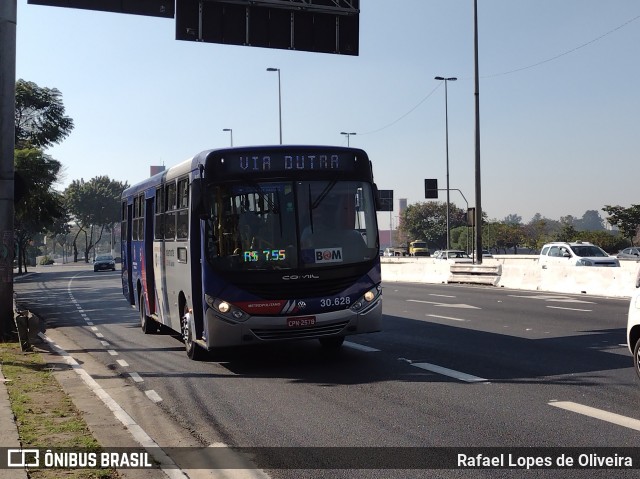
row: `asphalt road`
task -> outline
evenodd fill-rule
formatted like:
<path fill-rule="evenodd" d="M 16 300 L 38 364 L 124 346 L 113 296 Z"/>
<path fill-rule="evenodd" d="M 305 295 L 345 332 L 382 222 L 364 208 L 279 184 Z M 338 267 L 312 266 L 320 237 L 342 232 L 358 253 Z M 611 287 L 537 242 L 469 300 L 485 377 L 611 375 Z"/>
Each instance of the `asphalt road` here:
<path fill-rule="evenodd" d="M 144 335 L 140 329 L 138 314 L 122 298 L 119 272 L 94 273 L 89 266 L 38 268 L 36 273 L 14 283 L 19 301 L 45 319 L 48 330 L 54 329 L 140 390 L 163 412 L 205 445 L 220 443 L 245 447 L 289 447 L 313 465 L 322 460 L 324 447 L 390 448 L 471 447 L 504 448 L 576 448 L 577 453 L 591 447 L 606 447 L 613 454 L 638 445 L 640 426 L 640 390 L 625 343 L 627 300 L 452 285 L 384 284 L 383 332 L 349 338 L 341 352 L 327 353 L 315 341 L 220 351 L 201 363 L 188 360 L 178 336 L 168 334 Z M 414 469 L 410 457 L 407 469 L 366 469 L 376 454 L 389 454 L 390 449 L 362 450 L 371 453 L 361 458 L 360 470 L 332 470 L 330 477 L 522 477 L 523 470 L 495 469 L 441 470 L 437 471 Z M 611 477 L 612 470 L 599 467 L 588 470 L 529 470 L 534 477 Z M 327 470 L 267 470 L 272 478 L 328 477 Z M 613 470 L 615 477 L 637 477 L 637 470 Z"/>

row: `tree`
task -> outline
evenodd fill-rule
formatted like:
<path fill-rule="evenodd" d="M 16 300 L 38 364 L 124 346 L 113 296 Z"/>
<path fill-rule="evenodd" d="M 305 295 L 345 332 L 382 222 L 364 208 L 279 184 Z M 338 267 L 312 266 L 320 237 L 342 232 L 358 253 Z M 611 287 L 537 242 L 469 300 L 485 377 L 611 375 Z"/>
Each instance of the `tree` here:
<path fill-rule="evenodd" d="M 120 220 L 120 199 L 123 190 L 127 188 L 128 184 L 112 180 L 107 176 L 98 176 L 86 182 L 82 179 L 73 181 L 64 192 L 65 202 L 70 213 L 74 218 L 79 229 L 73 240 L 74 252 L 74 263 L 78 260 L 77 239 L 80 234 L 84 234 L 85 240 L 84 260 L 88 263 L 91 251 L 100 241 L 105 227 L 113 229 L 113 224 Z"/>
<path fill-rule="evenodd" d="M 630 241 L 632 245 L 640 227 L 640 205 L 631 205 L 628 209 L 618 205 L 616 206 L 605 205 L 602 209 L 609 214 L 607 221 L 612 225 L 618 227 L 622 235 Z"/>
<path fill-rule="evenodd" d="M 23 266 L 26 273 L 26 257 L 27 245 L 33 240 L 35 235 L 43 233 L 52 227 L 58 219 L 64 217 L 65 213 L 61 195 L 53 189 L 53 185 L 58 181 L 58 176 L 62 166 L 60 162 L 55 160 L 38 149 L 15 150 L 14 164 L 15 171 L 23 179 L 25 190 L 25 194 L 22 199 L 15 203 L 14 232 L 18 254 L 18 271 L 21 275 Z"/>
<path fill-rule="evenodd" d="M 54 144 L 59 143 L 70 134 L 74 126 L 72 118 L 66 116 L 61 92 L 55 88 L 40 87 L 34 83 L 19 79 L 16 83 L 15 126 L 15 149 L 36 148 L 44 149 Z"/>
<path fill-rule="evenodd" d="M 446 248 L 446 202 L 424 202 L 410 205 L 403 212 L 401 218 L 400 227 L 405 235 L 406 234 L 410 241 L 415 240 L 422 239 L 426 241 L 430 247 L 435 247 L 441 249 Z M 450 230 L 458 226 L 466 225 L 466 211 L 458 208 L 450 202 L 450 212 L 449 216 Z"/>
<path fill-rule="evenodd" d="M 508 249 L 513 249 L 513 253 L 517 255 L 518 247 L 524 243 L 525 239 L 524 227 L 522 224 L 514 223 L 491 223 L 491 236 L 493 239 L 493 244 L 496 249 L 504 251 L 506 253 Z M 491 245 L 491 242 L 486 244 Z"/>
<path fill-rule="evenodd" d="M 536 213 L 532 218 L 528 224 L 524 226 L 523 231 L 526 244 L 530 249 L 540 249 L 542 245 L 550 241 L 554 241 L 556 234 L 561 230 L 561 224 L 559 221 L 553 220 L 543 217 L 540 213 Z"/>
<path fill-rule="evenodd" d="M 587 210 L 579 221 L 578 229 L 585 231 L 601 231 L 605 230 L 604 221 L 600 215 L 596 210 Z"/>
<path fill-rule="evenodd" d="M 505 217 L 502 223 L 510 225 L 514 225 L 521 224 L 522 222 L 522 217 L 516 214 L 509 214 L 509 215 Z"/>

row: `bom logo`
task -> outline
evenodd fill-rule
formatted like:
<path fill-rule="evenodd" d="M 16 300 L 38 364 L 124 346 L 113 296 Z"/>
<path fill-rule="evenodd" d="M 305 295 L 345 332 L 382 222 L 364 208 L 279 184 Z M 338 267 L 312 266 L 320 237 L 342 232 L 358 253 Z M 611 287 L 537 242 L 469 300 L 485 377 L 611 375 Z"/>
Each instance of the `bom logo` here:
<path fill-rule="evenodd" d="M 342 248 L 332 248 L 328 249 L 315 249 L 315 263 L 330 263 L 341 262 L 343 261 Z"/>

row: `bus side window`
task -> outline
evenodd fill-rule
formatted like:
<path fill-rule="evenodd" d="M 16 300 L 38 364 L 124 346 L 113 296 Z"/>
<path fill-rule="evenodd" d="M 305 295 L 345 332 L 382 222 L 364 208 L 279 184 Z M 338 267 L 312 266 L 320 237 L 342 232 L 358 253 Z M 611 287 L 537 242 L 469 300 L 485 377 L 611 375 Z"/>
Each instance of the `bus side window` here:
<path fill-rule="evenodd" d="M 189 198 L 189 188 L 188 179 L 185 178 L 178 181 L 177 202 L 178 211 L 177 212 L 177 240 L 185 240 L 188 238 Z"/>
<path fill-rule="evenodd" d="M 164 221 L 164 233 L 165 240 L 174 240 L 176 233 L 176 186 L 175 181 L 166 185 L 165 190 L 165 200 L 166 198 Z"/>
<path fill-rule="evenodd" d="M 163 188 L 156 188 L 155 205 L 155 231 L 154 238 L 160 240 L 164 238 L 164 231 L 163 227 L 164 219 L 164 211 L 163 192 Z"/>

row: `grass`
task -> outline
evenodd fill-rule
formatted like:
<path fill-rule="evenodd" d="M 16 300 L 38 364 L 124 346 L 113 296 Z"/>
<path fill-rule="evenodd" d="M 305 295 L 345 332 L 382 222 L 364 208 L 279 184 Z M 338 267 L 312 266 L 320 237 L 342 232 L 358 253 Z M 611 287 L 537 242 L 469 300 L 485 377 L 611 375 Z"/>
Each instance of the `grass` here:
<path fill-rule="evenodd" d="M 61 388 L 51 371 L 38 352 L 23 352 L 18 343 L 0 343 L 0 362 L 2 371 L 7 381 L 6 385 L 13 413 L 16 419 L 21 446 L 25 448 L 77 448 L 96 452 L 100 451 L 100 445 L 92 435 L 83 418 L 69 397 Z M 116 479 L 120 476 L 112 469 L 29 469 L 29 477 L 33 479 L 55 479 L 59 478 L 80 479 Z"/>

